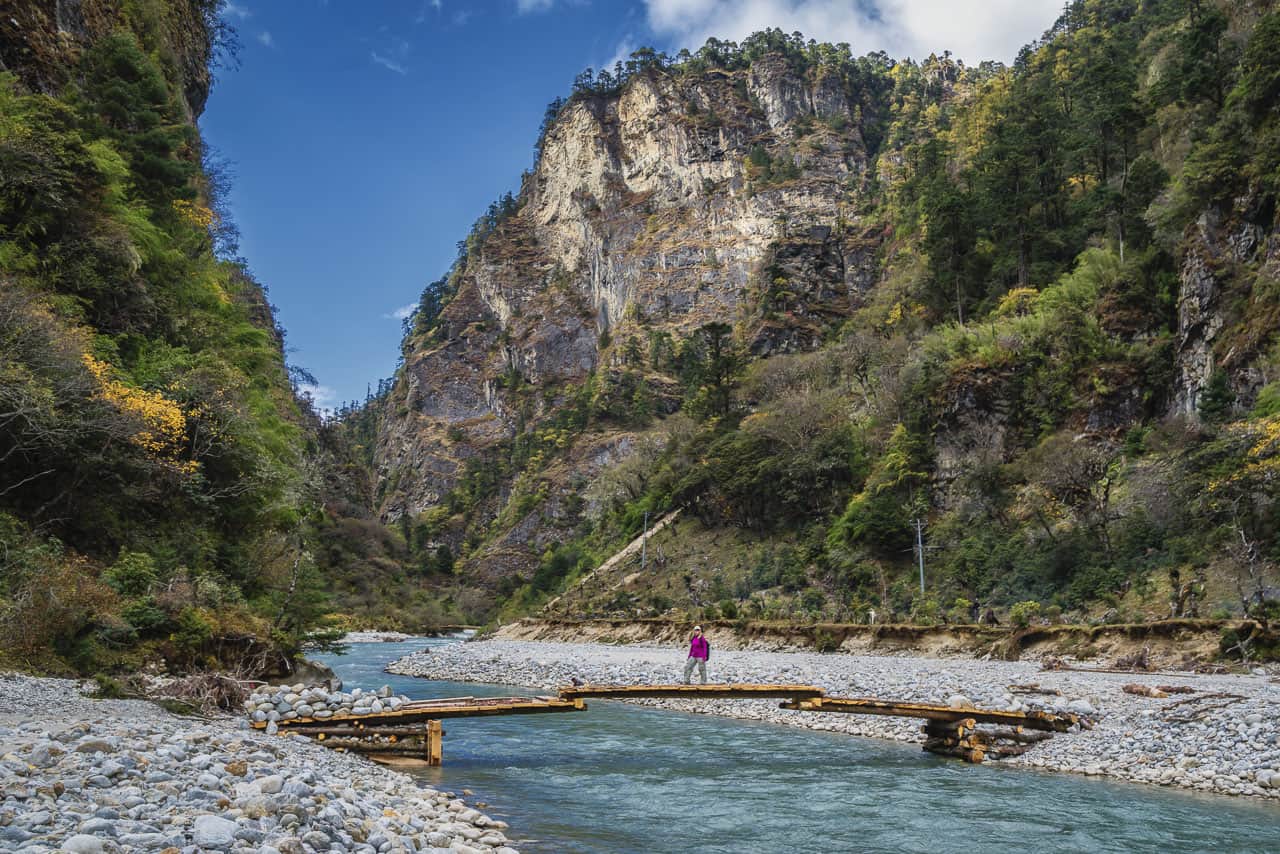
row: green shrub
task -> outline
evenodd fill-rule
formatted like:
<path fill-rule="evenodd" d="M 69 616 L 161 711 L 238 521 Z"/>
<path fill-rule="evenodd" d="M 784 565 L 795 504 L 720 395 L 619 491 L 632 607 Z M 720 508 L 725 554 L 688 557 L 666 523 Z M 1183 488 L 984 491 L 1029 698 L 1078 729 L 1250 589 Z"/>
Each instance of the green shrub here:
<path fill-rule="evenodd" d="M 1009 613 L 1009 619 L 1015 626 L 1026 629 L 1041 612 L 1041 604 L 1033 600 L 1027 600 L 1011 606 Z"/>
<path fill-rule="evenodd" d="M 104 574 L 104 580 L 116 591 L 127 596 L 143 596 L 149 593 L 158 580 L 158 574 L 152 557 L 147 553 L 122 551 L 118 559 Z"/>
<path fill-rule="evenodd" d="M 97 699 L 124 699 L 130 696 L 124 685 L 118 680 L 108 675 L 99 673 L 93 676 L 94 688 L 93 693 L 89 695 Z"/>
<path fill-rule="evenodd" d="M 971 622 L 971 609 L 973 604 L 971 600 L 963 597 L 958 597 L 954 602 L 952 608 L 947 612 L 948 620 L 953 623 L 962 624 Z"/>
<path fill-rule="evenodd" d="M 922 596 L 915 599 L 912 604 L 911 613 L 911 619 L 914 624 L 924 626 L 932 626 L 938 624 L 941 613 L 941 606 L 935 598 Z"/>
<path fill-rule="evenodd" d="M 212 620 L 200 610 L 192 607 L 187 607 L 180 612 L 175 620 L 176 626 L 169 638 L 179 656 L 188 659 L 194 659 L 200 655 L 206 645 L 213 637 L 215 626 Z"/>
<path fill-rule="evenodd" d="M 156 603 L 154 597 L 146 596 L 129 602 L 122 610 L 120 616 L 140 633 L 154 632 L 163 628 L 168 622 L 168 616 Z"/>
<path fill-rule="evenodd" d="M 813 640 L 815 651 L 822 653 L 834 652 L 840 649 L 840 640 L 831 632 L 824 629 L 820 629 L 815 632 Z"/>

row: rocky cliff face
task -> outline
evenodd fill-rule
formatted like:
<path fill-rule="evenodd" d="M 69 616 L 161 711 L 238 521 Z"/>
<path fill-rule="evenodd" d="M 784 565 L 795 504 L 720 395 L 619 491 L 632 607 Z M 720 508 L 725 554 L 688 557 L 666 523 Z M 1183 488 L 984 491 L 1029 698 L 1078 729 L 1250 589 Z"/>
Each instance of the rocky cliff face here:
<path fill-rule="evenodd" d="M 880 235 L 863 227 L 856 212 L 869 160 L 860 125 L 874 115 L 875 104 L 839 75 L 797 71 L 781 57 L 769 57 L 744 71 L 676 74 L 653 70 L 635 76 L 619 93 L 573 98 L 547 133 L 537 167 L 525 182 L 516 213 L 501 223 L 463 270 L 457 295 L 445 308 L 435 340 L 409 353 L 378 450 L 379 474 L 389 484 L 382 510 L 387 517 L 430 509 L 456 486 L 465 460 L 514 436 L 521 426 L 553 412 L 594 370 L 605 374 L 625 368 L 657 333 L 678 341 L 711 322 L 735 323 L 749 350 L 760 355 L 813 348 L 832 319 L 847 315 L 877 280 Z"/>
<path fill-rule="evenodd" d="M 90 44 L 121 27 L 126 18 L 139 18 L 127 22 L 135 31 L 148 33 L 170 73 L 169 79 L 181 81 L 183 99 L 192 121 L 202 113 L 212 80 L 211 62 L 221 28 L 217 16 L 219 4 L 205 0 L 183 0 L 149 6 L 144 11 L 118 0 L 56 0 L 52 2 L 33 2 L 29 0 L 6 0 L 0 3 L 0 71 L 12 71 L 32 90 L 53 93 L 59 91 L 76 69 L 80 53 Z"/>
<path fill-rule="evenodd" d="M 1193 225 L 1181 262 L 1179 274 L 1176 373 L 1170 409 L 1173 414 L 1194 415 L 1218 371 L 1240 408 L 1248 408 L 1265 380 L 1255 362 L 1274 331 L 1276 319 L 1257 307 L 1254 290 L 1280 279 L 1280 216 L 1259 216 L 1243 198 L 1227 216 L 1216 210 L 1207 212 Z"/>

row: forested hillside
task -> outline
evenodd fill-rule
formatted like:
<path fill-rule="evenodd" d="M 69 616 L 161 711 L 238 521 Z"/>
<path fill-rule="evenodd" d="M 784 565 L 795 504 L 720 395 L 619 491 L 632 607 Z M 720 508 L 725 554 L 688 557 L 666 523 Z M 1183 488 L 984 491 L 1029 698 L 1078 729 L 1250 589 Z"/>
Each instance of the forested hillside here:
<path fill-rule="evenodd" d="M 283 338 L 265 294 L 236 252 L 236 232 L 222 205 L 228 175 L 202 141 L 196 126 L 214 70 L 236 47 L 215 0 L 103 2 L 68 4 L 15 3 L 0 20 L 0 281 L 0 665 L 93 671 L 159 660 L 179 669 L 212 665 L 276 668 L 335 603 L 331 592 L 364 568 L 343 553 L 379 539 L 383 528 L 331 531 L 350 512 L 368 517 L 368 501 L 346 510 L 342 464 L 354 451 L 344 437 L 331 434 L 295 395 L 283 354 Z"/>
<path fill-rule="evenodd" d="M 1280 188 L 1280 15 L 1270 2 L 1079 0 L 1011 65 L 968 66 L 949 55 L 904 62 L 772 31 L 672 57 L 641 50 L 613 71 L 583 74 L 568 99 L 553 102 L 520 195 L 496 202 L 463 243 L 451 274 L 425 291 L 395 384 L 379 399 L 378 500 L 420 555 L 448 551 L 455 577 L 506 602 L 487 613 L 525 614 L 552 599 L 555 613 L 865 619 L 869 610 L 918 621 L 965 620 L 990 608 L 1005 616 L 1119 620 L 1268 611 L 1277 581 L 1277 468 L 1280 464 L 1280 230 L 1275 199 Z M 681 507 L 684 514 L 639 556 L 577 582 L 652 520 Z M 925 545 L 926 592 L 919 591 L 916 531 Z"/>

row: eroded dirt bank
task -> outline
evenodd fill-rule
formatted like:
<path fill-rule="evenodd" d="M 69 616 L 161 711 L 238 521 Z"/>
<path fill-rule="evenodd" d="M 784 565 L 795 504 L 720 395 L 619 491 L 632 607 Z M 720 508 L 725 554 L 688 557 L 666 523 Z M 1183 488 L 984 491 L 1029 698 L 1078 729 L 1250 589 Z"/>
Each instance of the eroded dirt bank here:
<path fill-rule="evenodd" d="M 1143 657 L 1150 667 L 1205 666 L 1219 660 L 1222 632 L 1249 627 L 1248 621 L 1171 620 L 1148 623 L 1089 626 L 1049 626 L 1020 629 L 999 626 L 955 625 L 927 627 L 905 625 L 803 624 L 719 620 L 700 623 L 714 646 L 726 650 L 816 651 L 882 655 L 899 653 L 941 657 L 988 657 L 1007 660 L 1059 657 L 1114 665 Z M 611 620 L 526 619 L 502 626 L 490 635 L 496 639 L 619 644 L 679 645 L 688 637 L 694 622 L 657 619 Z"/>

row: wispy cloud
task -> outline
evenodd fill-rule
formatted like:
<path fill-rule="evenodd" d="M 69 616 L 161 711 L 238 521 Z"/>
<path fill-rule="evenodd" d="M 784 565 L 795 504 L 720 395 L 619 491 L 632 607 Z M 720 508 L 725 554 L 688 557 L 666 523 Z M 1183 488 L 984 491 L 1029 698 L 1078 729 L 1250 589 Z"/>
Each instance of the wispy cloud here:
<path fill-rule="evenodd" d="M 517 10 L 519 14 L 526 14 L 547 11 L 554 5 L 555 0 L 516 0 Z"/>
<path fill-rule="evenodd" d="M 611 71 L 615 66 L 619 62 L 625 63 L 639 46 L 632 35 L 628 34 L 618 45 L 613 55 L 602 68 Z"/>
<path fill-rule="evenodd" d="M 333 388 L 320 384 L 305 384 L 297 387 L 300 395 L 311 398 L 314 407 L 323 414 L 332 414 L 333 409 L 338 402 L 337 393 Z"/>
<path fill-rule="evenodd" d="M 275 46 L 274 39 L 269 31 L 262 31 L 256 37 L 259 42 L 266 47 L 271 48 Z"/>
<path fill-rule="evenodd" d="M 417 303 L 409 303 L 383 315 L 384 318 L 402 320 L 407 318 L 413 314 L 417 308 Z"/>
<path fill-rule="evenodd" d="M 243 20 L 251 16 L 252 12 L 246 7 L 238 5 L 233 2 L 227 2 L 222 9 L 222 13 L 224 17 L 235 17 Z"/>
<path fill-rule="evenodd" d="M 399 63 L 388 57 L 381 55 L 376 51 L 372 51 L 370 55 L 373 62 L 401 75 L 407 74 L 408 70 L 404 65 Z"/>
<path fill-rule="evenodd" d="M 738 40 L 756 31 L 776 26 L 786 32 L 801 31 L 805 36 L 833 42 L 849 42 L 856 54 L 881 49 L 896 57 L 921 57 L 947 50 L 972 65 L 988 58 L 1010 62 L 1022 45 L 1039 37 L 1061 13 L 1062 0 L 818 0 L 645 0 L 649 25 L 655 33 L 684 47 L 697 48 L 710 36 Z M 552 0 L 517 0 L 521 4 L 549 5 Z"/>
<path fill-rule="evenodd" d="M 407 61 L 412 48 L 408 41 L 400 38 L 390 37 L 379 47 L 371 50 L 370 57 L 374 63 L 398 74 L 406 75 L 409 69 Z"/>

